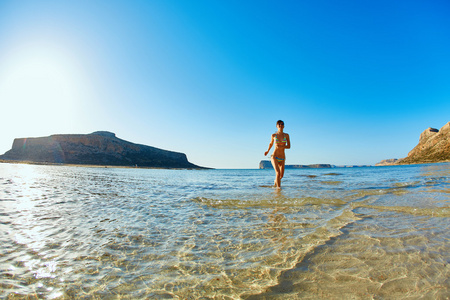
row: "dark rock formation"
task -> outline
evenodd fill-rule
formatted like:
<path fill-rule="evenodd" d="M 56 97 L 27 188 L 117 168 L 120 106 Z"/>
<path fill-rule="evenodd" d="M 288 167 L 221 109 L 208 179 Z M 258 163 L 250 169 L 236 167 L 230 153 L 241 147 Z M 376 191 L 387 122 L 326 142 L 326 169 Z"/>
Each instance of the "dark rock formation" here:
<path fill-rule="evenodd" d="M 424 131 L 420 136 L 418 145 L 409 152 L 407 157 L 400 160 L 395 164 L 407 164 L 426 163 L 445 162 L 450 161 L 450 122 L 449 122 L 439 130 L 433 128 L 429 128 Z"/>
<path fill-rule="evenodd" d="M 13 143 L 12 149 L 0 156 L 0 159 L 7 160 L 22 161 L 44 163 L 56 163 L 90 165 L 130 166 L 164 168 L 202 168 L 189 162 L 185 154 L 181 153 L 164 150 L 149 146 L 136 144 L 117 138 L 114 133 L 103 131 L 98 131 L 91 134 L 81 134 L 53 135 L 48 137 L 28 138 L 16 138 Z"/>
<path fill-rule="evenodd" d="M 335 167 L 329 164 L 313 164 L 309 165 L 287 165 L 286 164 L 285 169 L 297 169 L 316 168 L 330 168 Z M 262 160 L 259 165 L 259 169 L 273 169 L 273 167 L 270 161 L 264 160 Z"/>

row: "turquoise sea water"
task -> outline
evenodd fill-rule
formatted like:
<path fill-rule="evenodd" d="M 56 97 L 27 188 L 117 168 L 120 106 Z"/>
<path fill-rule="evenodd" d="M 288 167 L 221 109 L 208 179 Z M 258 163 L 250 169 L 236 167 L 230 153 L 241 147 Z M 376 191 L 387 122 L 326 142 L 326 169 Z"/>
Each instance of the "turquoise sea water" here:
<path fill-rule="evenodd" d="M 273 170 L 161 170 L 96 168 L 0 164 L 0 298 L 91 299 L 105 298 L 114 299 L 336 299 L 450 299 L 450 164 L 439 164 L 385 167 L 287 170 L 281 191 L 271 188 L 274 177 Z"/>

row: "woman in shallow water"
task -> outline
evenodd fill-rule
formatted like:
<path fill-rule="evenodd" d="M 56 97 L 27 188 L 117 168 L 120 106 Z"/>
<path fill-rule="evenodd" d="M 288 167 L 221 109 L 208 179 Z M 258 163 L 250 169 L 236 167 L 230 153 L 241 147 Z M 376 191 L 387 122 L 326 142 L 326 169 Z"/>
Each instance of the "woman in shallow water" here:
<path fill-rule="evenodd" d="M 281 180 L 284 176 L 285 164 L 285 149 L 290 149 L 290 139 L 288 134 L 284 132 L 284 121 L 278 120 L 276 125 L 278 129 L 276 133 L 272 134 L 271 139 L 268 150 L 264 153 L 266 157 L 275 142 L 275 146 L 274 151 L 271 157 L 271 161 L 276 173 L 275 187 L 280 188 L 281 186 Z"/>

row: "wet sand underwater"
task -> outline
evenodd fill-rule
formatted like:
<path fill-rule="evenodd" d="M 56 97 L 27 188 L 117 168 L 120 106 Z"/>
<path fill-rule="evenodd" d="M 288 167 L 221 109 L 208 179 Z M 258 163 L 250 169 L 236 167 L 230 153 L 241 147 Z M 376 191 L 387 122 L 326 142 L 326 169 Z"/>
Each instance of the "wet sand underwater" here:
<path fill-rule="evenodd" d="M 0 164 L 0 298 L 90 299 L 94 298 L 163 299 L 448 299 L 450 295 L 450 207 L 450 164 L 436 164 L 387 167 L 287 170 L 281 191 L 268 187 L 273 181 L 273 170 L 168 170 L 95 168 Z"/>

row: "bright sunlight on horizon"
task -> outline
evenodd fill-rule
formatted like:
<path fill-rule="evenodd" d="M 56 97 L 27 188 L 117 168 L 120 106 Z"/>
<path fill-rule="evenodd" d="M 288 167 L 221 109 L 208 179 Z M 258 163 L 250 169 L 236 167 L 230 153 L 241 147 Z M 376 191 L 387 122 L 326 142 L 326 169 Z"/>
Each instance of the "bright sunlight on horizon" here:
<path fill-rule="evenodd" d="M 11 112 L 20 112 L 20 116 L 24 120 L 33 120 L 37 118 L 43 123 L 47 123 L 53 118 L 67 117 L 72 118 L 72 112 L 76 109 L 77 103 L 80 99 L 80 78 L 81 74 L 78 74 L 73 62 L 70 62 L 70 57 L 64 57 L 60 51 L 54 51 L 50 48 L 31 45 L 31 47 L 25 47 L 24 51 L 19 51 L 8 57 L 6 67 L 2 69 L 2 76 L 1 80 L 2 88 L 2 99 L 9 99 L 3 103 L 6 107 L 5 110 Z"/>
<path fill-rule="evenodd" d="M 191 163 L 212 168 L 257 168 L 264 155 L 278 119 L 285 120 L 285 131 L 290 134 L 292 146 L 287 152 L 287 164 L 374 164 L 383 159 L 404 157 L 417 144 L 420 133 L 429 127 L 439 128 L 450 121 L 450 17 L 450 3 L 446 1 L 379 1 L 375 2 L 345 1 L 286 1 L 279 3 L 268 1 L 150 1 L 125 1 L 65 2 L 47 0 L 43 1 L 0 1 L 0 80 L 1 122 L 0 155 L 10 149 L 14 138 L 45 136 L 53 134 L 86 133 L 103 130 L 114 132 L 120 138 L 133 142 L 185 153 Z"/>

